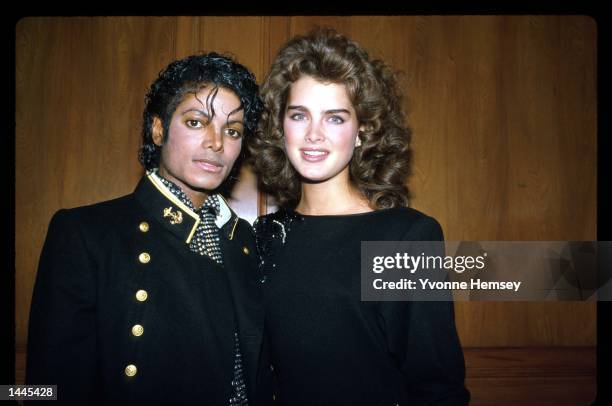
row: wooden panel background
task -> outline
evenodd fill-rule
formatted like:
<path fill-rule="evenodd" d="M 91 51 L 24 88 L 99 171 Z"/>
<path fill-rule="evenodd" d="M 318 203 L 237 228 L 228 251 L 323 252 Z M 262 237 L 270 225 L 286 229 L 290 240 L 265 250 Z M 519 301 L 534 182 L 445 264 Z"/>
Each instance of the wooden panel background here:
<path fill-rule="evenodd" d="M 410 185 L 414 193 L 413 206 L 439 219 L 448 240 L 596 240 L 596 22 L 584 16 L 503 16 L 209 17 L 30 17 L 19 21 L 16 30 L 16 337 L 18 353 L 25 348 L 29 307 L 38 258 L 49 220 L 57 208 L 83 205 L 131 193 L 143 171 L 137 160 L 144 93 L 159 72 L 170 60 L 208 49 L 232 54 L 254 71 L 260 83 L 279 46 L 292 35 L 305 32 L 316 25 L 332 26 L 362 44 L 373 56 L 383 58 L 402 72 L 410 123 L 414 133 L 415 165 Z M 593 347 L 596 343 L 595 303 L 486 303 L 456 303 L 456 319 L 463 347 Z M 270 210 L 265 197 L 257 194 L 254 176 L 246 168 L 231 204 L 247 220 Z"/>

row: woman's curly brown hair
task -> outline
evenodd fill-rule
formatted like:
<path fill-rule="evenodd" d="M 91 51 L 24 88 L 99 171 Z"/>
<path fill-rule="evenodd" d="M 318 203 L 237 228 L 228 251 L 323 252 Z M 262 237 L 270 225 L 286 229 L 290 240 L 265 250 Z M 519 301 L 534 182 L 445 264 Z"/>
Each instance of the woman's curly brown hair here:
<path fill-rule="evenodd" d="M 373 209 L 408 206 L 410 195 L 406 182 L 411 170 L 412 152 L 410 147 L 411 131 L 405 124 L 402 106 L 402 95 L 396 77 L 387 64 L 380 60 L 370 60 L 368 54 L 356 43 L 333 30 L 318 28 L 307 35 L 294 37 L 281 48 L 261 89 L 264 108 L 258 128 L 249 143 L 254 171 L 258 176 L 261 188 L 272 195 L 282 208 L 294 208 L 299 202 L 301 195 L 300 177 L 290 163 L 285 153 L 283 135 L 283 119 L 291 84 L 306 74 L 325 83 L 343 84 L 355 109 L 359 125 L 365 129 L 359 133 L 362 145 L 356 148 L 350 163 L 350 182 L 369 202 Z"/>

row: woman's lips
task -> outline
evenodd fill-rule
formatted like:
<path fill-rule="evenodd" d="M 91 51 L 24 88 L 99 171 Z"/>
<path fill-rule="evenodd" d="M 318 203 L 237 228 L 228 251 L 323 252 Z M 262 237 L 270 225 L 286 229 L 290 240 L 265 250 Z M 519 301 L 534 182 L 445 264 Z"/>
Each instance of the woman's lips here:
<path fill-rule="evenodd" d="M 302 158 L 306 161 L 311 162 L 319 162 L 324 160 L 328 157 L 329 153 L 329 151 L 317 149 L 302 149 L 300 150 Z"/>
<path fill-rule="evenodd" d="M 222 169 L 222 165 L 216 162 L 205 160 L 194 160 L 195 164 L 201 169 L 207 172 L 214 173 L 219 173 Z"/>

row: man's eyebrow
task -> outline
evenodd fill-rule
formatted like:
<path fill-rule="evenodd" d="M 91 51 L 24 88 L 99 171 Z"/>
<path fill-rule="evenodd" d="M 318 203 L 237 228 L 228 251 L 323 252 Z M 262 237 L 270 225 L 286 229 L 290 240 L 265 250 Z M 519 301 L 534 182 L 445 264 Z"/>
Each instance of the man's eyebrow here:
<path fill-rule="evenodd" d="M 189 108 L 181 112 L 181 114 L 185 114 L 192 111 L 195 112 L 202 114 L 200 115 L 208 116 L 208 113 L 207 113 L 202 110 L 194 108 Z"/>
<path fill-rule="evenodd" d="M 208 113 L 202 110 L 195 108 L 189 108 L 181 112 L 181 114 L 185 114 L 189 112 L 195 112 L 199 113 L 204 116 L 208 117 Z M 243 120 L 228 120 L 227 122 L 228 124 L 232 124 L 236 123 L 243 124 Z M 241 110 L 238 110 L 229 115 L 232 115 L 237 113 Z"/>

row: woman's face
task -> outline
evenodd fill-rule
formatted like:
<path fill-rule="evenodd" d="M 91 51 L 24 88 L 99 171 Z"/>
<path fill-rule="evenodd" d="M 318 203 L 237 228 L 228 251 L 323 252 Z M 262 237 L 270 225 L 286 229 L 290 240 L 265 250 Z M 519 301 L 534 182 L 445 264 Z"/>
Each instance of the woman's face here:
<path fill-rule="evenodd" d="M 357 117 L 344 85 L 323 83 L 309 76 L 303 76 L 291 85 L 283 120 L 285 150 L 289 160 L 298 173 L 302 176 L 304 181 L 313 182 L 324 182 L 331 179 L 348 180 L 348 165 L 352 157 L 359 129 Z"/>

